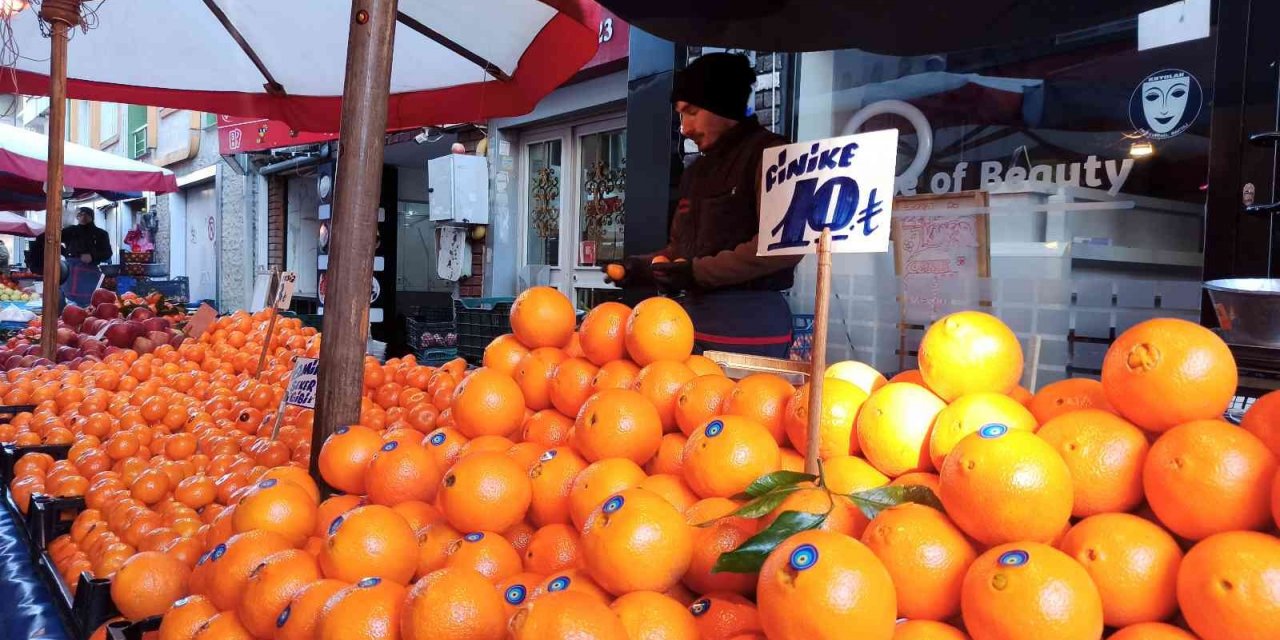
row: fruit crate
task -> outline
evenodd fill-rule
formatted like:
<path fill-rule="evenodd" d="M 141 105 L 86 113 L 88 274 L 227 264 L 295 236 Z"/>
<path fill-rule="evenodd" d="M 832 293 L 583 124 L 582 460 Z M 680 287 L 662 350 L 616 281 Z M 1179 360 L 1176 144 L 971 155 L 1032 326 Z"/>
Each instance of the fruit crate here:
<path fill-rule="evenodd" d="M 48 543 L 63 534 L 68 533 L 75 516 L 87 508 L 83 497 L 68 497 L 62 498 L 44 495 L 33 495 L 27 518 L 28 531 L 33 548 L 43 551 L 47 548 Z"/>
<path fill-rule="evenodd" d="M 88 640 L 96 629 L 110 619 L 119 615 L 110 594 L 111 583 L 110 579 L 93 579 L 86 573 L 81 573 L 74 595 L 69 587 L 63 581 L 55 565 L 47 552 L 42 550 L 37 561 L 37 571 L 51 594 L 55 605 L 69 635 L 77 640 Z"/>
<path fill-rule="evenodd" d="M 511 331 L 509 315 L 514 298 L 508 297 L 498 298 L 471 298 L 455 299 L 454 305 L 458 336 L 458 355 L 474 366 L 482 363 L 484 350 L 492 340 Z"/>
<path fill-rule="evenodd" d="M 421 361 L 429 350 L 446 349 L 456 348 L 458 341 L 457 327 L 452 320 L 444 321 L 431 321 L 420 318 L 405 317 L 405 327 L 406 343 Z"/>
<path fill-rule="evenodd" d="M 147 633 L 157 631 L 163 619 L 163 616 L 156 616 L 136 621 L 114 621 L 107 625 L 107 639 L 112 640 L 144 640 Z"/>
<path fill-rule="evenodd" d="M 11 443 L 0 446 L 0 481 L 3 485 L 3 491 L 7 492 L 10 484 L 14 479 L 13 469 L 16 462 L 28 453 L 45 453 L 51 456 L 56 460 L 64 459 L 67 455 L 71 445 L 67 444 L 19 446 Z"/>

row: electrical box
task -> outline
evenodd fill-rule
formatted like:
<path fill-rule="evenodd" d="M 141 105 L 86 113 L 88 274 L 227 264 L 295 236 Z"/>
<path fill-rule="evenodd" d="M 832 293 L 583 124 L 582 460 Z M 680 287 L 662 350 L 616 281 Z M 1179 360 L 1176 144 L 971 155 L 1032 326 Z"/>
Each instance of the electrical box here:
<path fill-rule="evenodd" d="M 452 154 L 430 160 L 427 164 L 429 188 L 429 217 L 431 221 L 467 224 L 489 224 L 489 196 L 487 159 L 481 156 Z"/>

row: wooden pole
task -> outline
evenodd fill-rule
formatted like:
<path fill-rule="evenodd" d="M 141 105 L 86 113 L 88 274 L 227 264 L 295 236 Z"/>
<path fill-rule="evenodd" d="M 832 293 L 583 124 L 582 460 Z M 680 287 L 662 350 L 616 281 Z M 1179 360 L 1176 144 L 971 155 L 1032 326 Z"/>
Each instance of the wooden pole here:
<path fill-rule="evenodd" d="M 358 422 L 363 384 L 363 359 L 366 347 L 377 213 L 382 177 L 389 86 L 398 0 L 353 0 L 348 44 L 329 263 L 329 280 L 323 319 L 323 335 L 317 384 L 317 402 L 310 463 L 311 475 L 324 487 L 317 465 L 318 455 L 326 438 L 339 426 Z"/>
<path fill-rule="evenodd" d="M 49 108 L 46 193 L 46 214 L 43 280 L 41 351 L 44 358 L 55 362 L 57 345 L 56 336 L 57 322 L 59 318 L 62 214 L 63 206 L 62 197 L 66 119 L 67 57 L 69 30 L 80 23 L 80 0 L 47 0 L 41 5 L 40 18 L 50 24 L 50 104 Z"/>
<path fill-rule="evenodd" d="M 274 334 L 274 330 L 279 314 L 275 304 L 280 284 L 279 271 L 273 267 L 270 276 L 270 283 L 268 287 L 267 305 L 270 315 L 265 337 L 256 370 L 255 379 L 260 379 L 270 348 L 270 342 Z"/>
<path fill-rule="evenodd" d="M 805 472 L 816 475 L 819 471 L 820 427 L 826 357 L 829 311 L 831 255 L 831 233 L 829 229 L 823 229 L 819 242 L 816 292 L 811 360 L 812 367 L 810 379 Z"/>

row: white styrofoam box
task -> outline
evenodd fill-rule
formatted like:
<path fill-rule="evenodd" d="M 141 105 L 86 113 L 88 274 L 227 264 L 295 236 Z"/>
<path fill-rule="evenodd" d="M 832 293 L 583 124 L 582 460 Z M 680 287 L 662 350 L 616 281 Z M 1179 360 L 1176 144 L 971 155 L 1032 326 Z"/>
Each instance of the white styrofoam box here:
<path fill-rule="evenodd" d="M 448 221 L 471 224 L 487 224 L 489 220 L 488 160 L 481 156 L 450 154 L 428 161 L 429 204 L 429 220 L 434 221 Z"/>

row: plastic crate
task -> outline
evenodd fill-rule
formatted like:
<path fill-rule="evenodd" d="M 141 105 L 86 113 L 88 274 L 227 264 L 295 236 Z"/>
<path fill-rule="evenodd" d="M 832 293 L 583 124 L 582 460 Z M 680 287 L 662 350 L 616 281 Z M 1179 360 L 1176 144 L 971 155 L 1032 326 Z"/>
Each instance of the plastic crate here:
<path fill-rule="evenodd" d="M 109 623 L 107 629 L 107 637 L 111 640 L 144 640 L 144 634 L 158 630 L 163 619 L 161 615 L 135 621 L 120 620 Z"/>
<path fill-rule="evenodd" d="M 78 583 L 74 596 L 69 586 L 64 583 L 54 563 L 46 551 L 42 551 L 36 563 L 38 572 L 49 591 L 67 630 L 72 637 L 81 640 L 87 640 L 96 629 L 110 619 L 120 615 L 110 595 L 111 582 L 109 579 L 94 579 L 87 573 L 82 573 L 78 578 Z"/>
<path fill-rule="evenodd" d="M 117 282 L 118 292 L 122 294 L 130 291 L 144 297 L 153 292 L 158 292 L 167 299 L 183 303 L 189 302 L 189 279 L 183 275 L 170 280 L 135 280 L 130 284 L 123 282 L 118 277 Z"/>
<path fill-rule="evenodd" d="M 459 351 L 455 348 L 438 348 L 426 350 L 421 353 L 416 354 L 418 365 L 437 367 L 457 358 Z"/>
<path fill-rule="evenodd" d="M 455 316 L 458 333 L 458 354 L 471 364 L 478 365 L 482 362 L 484 350 L 494 338 L 510 332 L 510 310 L 515 298 L 504 297 L 500 298 L 465 298 L 454 301 Z"/>
<path fill-rule="evenodd" d="M 19 446 L 12 444 L 6 444 L 0 447 L 0 481 L 6 491 L 14 478 L 13 469 L 16 462 L 28 453 L 47 453 L 56 460 L 61 460 L 66 457 L 71 445 L 66 444 L 60 445 L 41 445 Z"/>
<path fill-rule="evenodd" d="M 451 319 L 447 321 L 430 321 L 419 318 L 405 317 L 405 324 L 406 345 L 417 355 L 422 356 L 427 350 L 456 348 L 458 340 L 457 327 Z"/>

